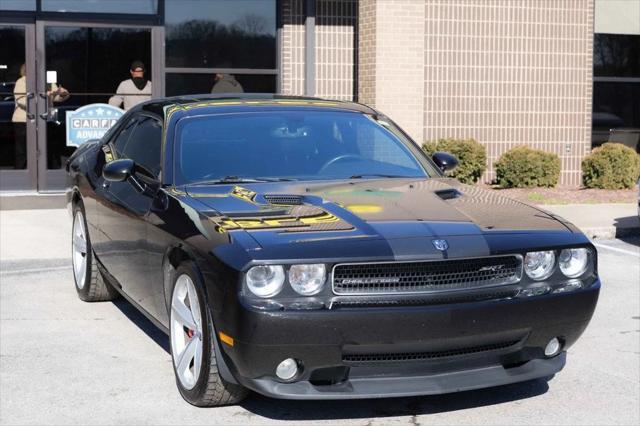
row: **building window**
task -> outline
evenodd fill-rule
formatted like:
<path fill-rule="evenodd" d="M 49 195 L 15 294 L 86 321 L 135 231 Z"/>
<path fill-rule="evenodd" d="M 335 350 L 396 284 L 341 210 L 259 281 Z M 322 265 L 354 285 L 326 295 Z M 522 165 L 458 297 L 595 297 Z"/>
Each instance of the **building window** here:
<path fill-rule="evenodd" d="M 593 131 L 592 136 L 592 143 L 594 147 L 608 141 L 615 141 L 621 133 L 625 134 L 624 140 L 630 140 L 629 145 L 634 145 L 635 139 L 640 144 L 640 35 L 626 34 L 611 34 L 595 33 L 594 39 Z"/>
<path fill-rule="evenodd" d="M 26 11 L 36 11 L 36 0 L 2 0 L 0 3 L 0 10 L 5 10 Z"/>
<path fill-rule="evenodd" d="M 189 94 L 195 94 L 210 93 L 215 83 L 214 75 L 207 73 L 166 73 L 166 96 L 175 96 Z M 244 74 L 232 74 L 234 78 L 240 85 L 245 93 L 274 93 L 276 90 L 276 75 Z"/>
<path fill-rule="evenodd" d="M 245 92 L 275 92 L 277 75 L 276 56 L 276 0 L 210 0 L 205 2 L 198 0 L 165 0 L 165 41 L 166 87 L 165 92 L 167 96 L 210 92 L 214 84 L 216 74 L 231 75 L 238 82 Z"/>
<path fill-rule="evenodd" d="M 594 39 L 594 76 L 599 77 L 607 76 L 624 77 L 640 77 L 640 35 L 622 34 L 600 34 L 596 33 Z"/>
<path fill-rule="evenodd" d="M 42 0 L 42 11 L 51 12 L 60 12 L 111 13 L 134 14 L 157 14 L 157 0 L 110 0 L 106 1 L 100 0 Z"/>

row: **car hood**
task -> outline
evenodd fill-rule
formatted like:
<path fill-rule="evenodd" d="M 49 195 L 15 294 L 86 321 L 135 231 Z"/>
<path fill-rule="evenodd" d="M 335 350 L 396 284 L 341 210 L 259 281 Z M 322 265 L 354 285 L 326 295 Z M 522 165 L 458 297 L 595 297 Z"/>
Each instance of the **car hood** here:
<path fill-rule="evenodd" d="M 389 240 L 445 236 L 452 237 L 475 236 L 499 233 L 524 233 L 540 231 L 570 233 L 575 230 L 571 225 L 548 213 L 518 201 L 502 196 L 499 192 L 461 184 L 455 180 L 444 178 L 420 179 L 400 179 L 394 178 L 323 182 L 278 182 L 223 185 L 193 185 L 185 188 L 187 195 L 199 202 L 201 213 L 214 223 L 218 232 L 246 231 L 263 247 L 304 241 L 311 242 L 335 240 L 362 242 L 363 237 L 369 241 L 377 239 Z"/>

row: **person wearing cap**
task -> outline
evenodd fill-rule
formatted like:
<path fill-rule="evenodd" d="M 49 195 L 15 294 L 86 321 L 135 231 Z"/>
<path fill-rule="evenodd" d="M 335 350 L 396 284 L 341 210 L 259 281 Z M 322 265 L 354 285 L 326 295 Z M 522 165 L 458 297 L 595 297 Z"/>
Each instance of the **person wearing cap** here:
<path fill-rule="evenodd" d="M 130 70 L 131 78 L 123 81 L 119 84 L 115 95 L 109 99 L 109 104 L 118 107 L 124 107 L 125 111 L 140 103 L 151 99 L 152 87 L 151 82 L 145 78 L 145 67 L 142 61 L 136 60 L 131 65 Z"/>

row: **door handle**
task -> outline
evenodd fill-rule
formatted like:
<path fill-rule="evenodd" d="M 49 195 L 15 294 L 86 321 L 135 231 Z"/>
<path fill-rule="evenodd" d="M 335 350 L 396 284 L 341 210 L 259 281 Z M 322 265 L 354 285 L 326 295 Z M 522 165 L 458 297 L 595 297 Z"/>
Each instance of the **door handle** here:
<path fill-rule="evenodd" d="M 107 181 L 104 181 L 102 184 L 102 188 L 104 189 L 108 189 L 110 185 L 111 184 Z"/>
<path fill-rule="evenodd" d="M 41 98 L 45 100 L 45 109 L 43 113 L 39 114 L 39 117 L 44 120 L 48 120 L 49 116 L 49 100 L 47 94 L 42 92 L 38 94 Z"/>
<path fill-rule="evenodd" d="M 35 114 L 31 113 L 30 110 L 30 100 L 34 98 L 35 96 L 33 92 L 27 92 L 26 95 L 26 117 L 32 122 L 35 118 Z"/>

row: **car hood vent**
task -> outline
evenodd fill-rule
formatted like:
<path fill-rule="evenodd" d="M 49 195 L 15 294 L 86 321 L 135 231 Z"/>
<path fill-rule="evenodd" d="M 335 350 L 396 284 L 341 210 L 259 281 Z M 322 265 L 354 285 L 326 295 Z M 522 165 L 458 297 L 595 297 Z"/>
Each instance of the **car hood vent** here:
<path fill-rule="evenodd" d="M 274 195 L 268 194 L 263 196 L 267 203 L 274 205 L 303 205 L 302 196 L 292 195 Z"/>
<path fill-rule="evenodd" d="M 458 198 L 462 196 L 462 193 L 456 189 L 452 188 L 448 189 L 447 189 L 435 191 L 435 194 L 441 198 L 441 199 L 446 200 Z"/>

